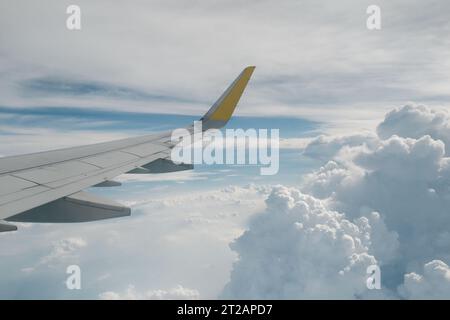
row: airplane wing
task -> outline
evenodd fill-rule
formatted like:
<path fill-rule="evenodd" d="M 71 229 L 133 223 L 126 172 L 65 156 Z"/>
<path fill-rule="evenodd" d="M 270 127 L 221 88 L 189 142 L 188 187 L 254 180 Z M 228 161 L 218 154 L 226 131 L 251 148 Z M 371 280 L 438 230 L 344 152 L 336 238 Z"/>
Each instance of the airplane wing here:
<path fill-rule="evenodd" d="M 0 232 L 17 230 L 17 227 L 9 222 L 32 222 L 55 223 L 82 222 L 106 219 L 131 215 L 131 209 L 111 200 L 88 193 L 82 190 L 92 186 L 111 186 L 121 184 L 110 179 L 124 173 L 150 174 L 193 169 L 191 164 L 176 164 L 170 160 L 171 149 L 176 145 L 171 141 L 171 131 L 130 138 L 109 142 L 23 155 L 0 158 Z M 230 118 L 255 68 L 247 66 L 202 118 L 203 130 L 223 127 Z M 192 126 L 187 128 L 192 134 Z"/>

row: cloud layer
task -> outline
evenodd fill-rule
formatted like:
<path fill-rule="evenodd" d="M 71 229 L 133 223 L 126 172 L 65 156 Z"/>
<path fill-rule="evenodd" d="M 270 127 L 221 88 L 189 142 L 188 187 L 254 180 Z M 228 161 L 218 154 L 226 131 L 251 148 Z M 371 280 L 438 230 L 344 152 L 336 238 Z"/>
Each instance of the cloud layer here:
<path fill-rule="evenodd" d="M 128 189 L 128 201 L 119 201 L 133 206 L 133 215 L 128 218 L 80 224 L 37 224 L 19 225 L 20 232 L 0 234 L 0 275 L 0 299 L 74 299 L 78 298 L 93 299 L 112 299 L 116 298 L 133 299 L 209 299 L 217 297 L 227 279 L 235 254 L 228 248 L 228 243 L 241 234 L 249 216 L 262 211 L 264 207 L 264 198 L 268 191 L 262 186 L 250 185 L 243 187 L 234 186 L 196 191 L 189 185 L 182 189 L 169 188 L 160 190 L 152 189 L 143 185 L 137 194 Z M 82 290 L 68 290 L 65 285 L 67 267 L 74 264 L 81 268 Z"/>

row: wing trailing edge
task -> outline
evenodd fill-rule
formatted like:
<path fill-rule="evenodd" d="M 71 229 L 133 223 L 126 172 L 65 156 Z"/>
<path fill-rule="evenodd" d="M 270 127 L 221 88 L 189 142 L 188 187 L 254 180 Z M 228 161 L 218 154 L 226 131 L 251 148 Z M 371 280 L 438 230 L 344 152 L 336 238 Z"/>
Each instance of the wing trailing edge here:
<path fill-rule="evenodd" d="M 4 232 L 15 231 L 17 230 L 17 226 L 11 224 L 4 221 L 0 221 L 0 232 Z"/>
<path fill-rule="evenodd" d="M 17 222 L 52 223 L 66 223 L 85 222 L 101 220 L 120 217 L 129 216 L 131 212 L 130 208 L 124 206 L 109 199 L 104 198 L 82 191 L 72 195 L 64 197 L 5 219 L 6 221 Z"/>

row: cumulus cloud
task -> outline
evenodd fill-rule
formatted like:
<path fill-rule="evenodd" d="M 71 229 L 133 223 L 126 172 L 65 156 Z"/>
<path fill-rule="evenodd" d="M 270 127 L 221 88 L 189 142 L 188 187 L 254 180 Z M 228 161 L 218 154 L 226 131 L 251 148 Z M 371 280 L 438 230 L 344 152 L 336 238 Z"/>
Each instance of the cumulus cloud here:
<path fill-rule="evenodd" d="M 442 140 L 446 146 L 449 146 L 446 154 L 450 154 L 450 117 L 446 109 L 433 109 L 424 105 L 418 105 L 411 103 L 401 108 L 397 108 L 391 111 L 386 115 L 384 120 L 377 126 L 377 134 L 382 139 L 386 139 L 394 135 L 418 139 L 426 135 L 430 136 L 436 140 Z"/>
<path fill-rule="evenodd" d="M 358 145 L 342 147 L 340 151 L 335 152 L 331 160 L 315 172 L 307 176 L 302 190 L 327 201 L 331 208 L 345 212 L 350 217 L 357 217 L 374 210 L 382 215 L 388 228 L 398 233 L 400 246 L 398 258 L 392 266 L 395 270 L 391 284 L 402 282 L 403 273 L 411 269 L 415 269 L 434 258 L 449 262 L 450 239 L 449 235 L 450 217 L 448 210 L 450 206 L 449 167 L 450 159 L 447 155 L 450 119 L 445 111 L 437 111 L 425 106 L 410 104 L 388 113 L 377 129 L 378 137 L 375 142 L 367 143 L 363 141 Z"/>
<path fill-rule="evenodd" d="M 193 300 L 199 298 L 199 293 L 197 290 L 186 288 L 180 285 L 175 286 L 175 287 L 168 290 L 151 290 L 144 292 L 140 292 L 136 290 L 135 286 L 131 285 L 122 293 L 119 293 L 111 291 L 104 292 L 99 295 L 100 300 L 175 300 L 179 299 L 186 300 Z"/>
<path fill-rule="evenodd" d="M 399 235 L 401 258 L 399 264 L 423 263 L 437 257 L 448 260 L 450 244 L 447 234 L 450 227 L 450 218 L 448 212 L 450 205 L 448 159 L 444 155 L 444 143 L 427 136 L 416 139 L 395 136 L 380 141 L 379 146 L 373 149 L 357 147 L 349 158 L 339 162 L 335 159 L 307 177 L 303 190 L 328 201 L 331 208 L 345 212 L 347 216 L 355 218 L 372 211 L 377 211 L 383 216 L 389 229 L 396 231 Z"/>
<path fill-rule="evenodd" d="M 396 250 L 397 242 L 396 235 L 387 231 L 379 215 L 375 213 L 368 218 L 361 218 L 352 222 L 343 215 L 327 208 L 323 201 L 302 193 L 298 189 L 279 186 L 274 188 L 266 202 L 268 210 L 254 218 L 246 232 L 232 244 L 232 248 L 239 254 L 239 259 L 235 264 L 230 280 L 223 292 L 223 298 L 260 298 L 265 299 L 332 298 L 345 299 L 360 297 L 367 294 L 366 279 L 366 268 L 377 263 L 377 259 L 373 256 L 374 248 L 373 242 L 383 241 L 387 250 L 376 247 L 375 252 L 387 258 Z M 372 239 L 373 231 L 380 233 Z"/>
<path fill-rule="evenodd" d="M 438 260 L 434 260 L 425 264 L 423 268 L 423 273 L 422 275 L 412 272 L 405 275 L 404 284 L 399 289 L 399 290 L 403 297 L 410 299 L 448 299 L 450 296 L 450 267 L 442 261 Z"/>
<path fill-rule="evenodd" d="M 334 156 L 338 152 L 344 147 L 350 147 L 362 145 L 367 144 L 365 145 L 372 146 L 379 142 L 375 134 L 369 132 L 365 134 L 357 134 L 349 136 L 331 136 L 321 135 L 315 138 L 308 143 L 304 149 L 303 154 L 307 156 L 324 160 Z"/>
<path fill-rule="evenodd" d="M 393 179 L 397 181 L 435 181 L 439 174 L 444 154 L 445 145 L 439 140 L 434 140 L 429 136 L 424 136 L 418 139 L 402 138 L 393 136 L 387 140 L 382 141 L 380 146 L 373 150 L 365 151 L 361 151 L 354 157 L 354 162 L 368 172 L 376 172 Z"/>

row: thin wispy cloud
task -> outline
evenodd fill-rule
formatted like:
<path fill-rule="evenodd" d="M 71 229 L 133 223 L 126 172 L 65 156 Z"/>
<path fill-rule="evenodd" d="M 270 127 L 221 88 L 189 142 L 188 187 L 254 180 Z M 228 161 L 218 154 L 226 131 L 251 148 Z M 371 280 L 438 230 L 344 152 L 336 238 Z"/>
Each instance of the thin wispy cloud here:
<path fill-rule="evenodd" d="M 68 31 L 65 27 L 65 9 L 70 1 L 37 3 L 18 1 L 13 4 L 2 4 L 0 66 L 1 106 L 66 106 L 99 107 L 118 110 L 165 113 L 201 114 L 216 98 L 236 74 L 246 65 L 257 65 L 257 72 L 237 114 L 246 115 L 278 115 L 301 116 L 311 119 L 334 121 L 366 119 L 367 112 L 379 118 L 391 107 L 412 100 L 435 104 L 447 103 L 450 99 L 450 75 L 445 71 L 450 65 L 449 44 L 444 35 L 450 28 L 448 2 L 441 0 L 429 1 L 424 11 L 422 1 L 378 1 L 382 14 L 382 29 L 375 32 L 367 30 L 365 24 L 367 3 L 347 0 L 343 1 L 285 1 L 281 3 L 269 1 L 225 1 L 195 2 L 188 7 L 175 1 L 138 1 L 133 4 L 79 1 L 83 16 L 82 31 Z"/>

